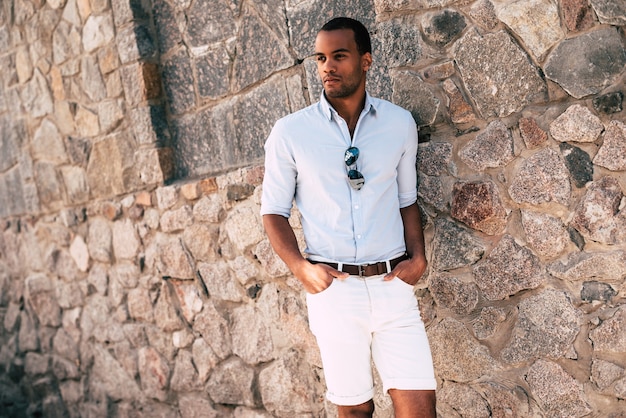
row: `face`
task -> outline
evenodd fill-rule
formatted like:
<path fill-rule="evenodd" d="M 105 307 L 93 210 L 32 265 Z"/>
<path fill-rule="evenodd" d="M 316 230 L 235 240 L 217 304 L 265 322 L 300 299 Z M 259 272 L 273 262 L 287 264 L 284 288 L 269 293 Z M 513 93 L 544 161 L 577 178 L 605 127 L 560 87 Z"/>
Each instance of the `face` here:
<path fill-rule="evenodd" d="M 315 44 L 315 51 L 318 73 L 323 83 L 324 90 L 328 98 L 346 98 L 365 90 L 365 75 L 371 64 L 371 53 L 360 55 L 358 51 L 353 31 L 349 29 L 339 29 L 330 31 L 320 31 L 317 36 Z"/>

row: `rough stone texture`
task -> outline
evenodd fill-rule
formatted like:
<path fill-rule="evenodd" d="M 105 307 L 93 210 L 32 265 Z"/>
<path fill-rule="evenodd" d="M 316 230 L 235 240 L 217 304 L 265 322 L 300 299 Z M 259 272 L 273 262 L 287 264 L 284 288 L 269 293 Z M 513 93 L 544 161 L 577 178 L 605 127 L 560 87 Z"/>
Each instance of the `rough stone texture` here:
<path fill-rule="evenodd" d="M 540 60 L 544 57 L 548 50 L 561 40 L 564 36 L 560 26 L 559 12 L 556 4 L 549 0 L 533 0 L 529 1 L 518 1 L 507 4 L 500 8 L 497 13 L 498 18 L 508 26 L 519 36 L 535 57 Z"/>
<path fill-rule="evenodd" d="M 498 244 L 482 262 L 473 267 L 474 280 L 486 297 L 490 300 L 501 300 L 522 290 L 537 288 L 544 279 L 543 273 L 538 258 L 527 249 L 516 243 L 514 238 L 508 234 L 503 236 Z"/>
<path fill-rule="evenodd" d="M 582 417 L 587 415 L 591 409 L 583 392 L 583 388 L 581 383 L 577 381 L 562 368 L 558 364 L 544 360 L 537 360 L 530 368 L 526 377 L 526 380 L 530 386 L 531 392 L 535 395 L 543 410 L 555 417 Z"/>
<path fill-rule="evenodd" d="M 336 407 L 325 401 L 322 362 L 308 324 L 302 287 L 272 250 L 260 224 L 263 144 L 275 120 L 319 99 L 321 89 L 312 52 L 317 29 L 331 16 L 347 15 L 361 18 L 371 31 L 374 63 L 367 76 L 369 93 L 409 108 L 420 127 L 418 195 L 425 235 L 429 269 L 416 292 L 435 354 L 440 417 L 622 416 L 626 387 L 624 353 L 624 170 L 624 9 L 614 0 L 501 0 L 361 0 L 357 2 L 258 0 L 3 0 L 0 13 L 0 416 L 231 416 L 242 418 L 337 416 Z M 376 417 L 393 417 L 392 404 L 375 376 Z M 290 219 L 300 246 L 305 246 L 296 208 Z M 525 263 L 540 274 L 529 278 L 522 271 Z M 489 272 L 483 279 L 471 273 L 487 265 Z M 538 362 L 554 359 L 561 369 Z"/>
<path fill-rule="evenodd" d="M 526 202 L 534 205 L 552 201 L 566 205 L 569 200 L 571 193 L 571 187 L 568 172 L 558 153 L 551 149 L 546 148 L 539 151 L 526 160 L 520 168 L 517 174 L 513 179 L 509 188 L 509 194 L 514 201 L 519 203 Z"/>
<path fill-rule="evenodd" d="M 518 308 L 518 319 L 513 329 L 509 343 L 502 351 L 502 359 L 510 363 L 517 363 L 537 357 L 546 357 L 557 359 L 566 355 L 568 350 L 580 331 L 580 323 L 583 315 L 572 306 L 568 296 L 562 292 L 551 290 L 547 290 L 535 296 L 522 300 Z"/>
<path fill-rule="evenodd" d="M 451 206 L 451 213 L 452 217 L 463 222 L 469 226 L 490 235 L 495 235 L 501 233 L 504 229 L 506 225 L 507 215 L 504 207 L 501 201 L 498 190 L 493 182 L 467 182 L 465 183 L 456 183 L 454 186 L 453 198 Z"/>
<path fill-rule="evenodd" d="M 451 318 L 447 318 L 429 329 L 429 337 L 435 368 L 442 379 L 451 380 L 457 382 L 469 382 L 491 372 L 496 366 L 496 362 L 489 354 L 488 349 L 473 338 L 463 323 Z M 455 340 L 455 344 L 449 343 Z"/>
<path fill-rule="evenodd" d="M 599 118 L 592 113 L 588 108 L 577 104 L 571 106 L 550 125 L 550 133 L 554 139 L 560 142 L 594 142 L 598 137 L 604 127 Z"/>
<path fill-rule="evenodd" d="M 538 72 L 537 68 L 532 65 L 524 51 L 504 32 L 498 32 L 482 36 L 475 30 L 471 30 L 455 44 L 455 60 L 460 70 L 469 93 L 477 105 L 480 113 L 483 117 L 503 117 L 519 110 L 526 105 L 538 101 L 544 100 L 546 92 L 546 87 Z M 476 55 L 481 56 L 480 60 L 475 59 Z M 504 65 L 507 70 L 498 67 Z"/>
<path fill-rule="evenodd" d="M 543 257 L 552 258 L 556 257 L 562 253 L 570 241 L 569 234 L 563 222 L 559 219 L 546 214 L 526 210 L 522 210 L 522 225 L 530 248 Z"/>
<path fill-rule="evenodd" d="M 588 185 L 586 193 L 576 207 L 573 218 L 570 224 L 587 239 L 609 244 L 622 243 L 626 241 L 626 233 L 624 227 L 626 223 L 626 212 L 620 204 L 624 196 L 618 180 L 612 177 L 604 177 L 599 180 L 593 182 Z"/>
<path fill-rule="evenodd" d="M 601 166 L 613 171 L 626 171 L 626 124 L 619 121 L 611 121 L 603 135 L 603 143 L 593 160 L 594 164 Z"/>
<path fill-rule="evenodd" d="M 504 166 L 514 159 L 513 138 L 510 131 L 502 121 L 496 120 L 488 125 L 484 132 L 479 134 L 465 146 L 461 150 L 459 154 L 461 160 L 474 170 L 478 171 L 482 171 L 487 168 L 491 168 Z"/>
<path fill-rule="evenodd" d="M 547 77 L 560 85 L 571 95 L 576 98 L 581 98 L 588 95 L 599 93 L 621 73 L 626 63 L 626 52 L 617 29 L 608 27 L 601 29 L 569 39 L 565 40 L 557 45 L 547 58 L 544 70 Z"/>

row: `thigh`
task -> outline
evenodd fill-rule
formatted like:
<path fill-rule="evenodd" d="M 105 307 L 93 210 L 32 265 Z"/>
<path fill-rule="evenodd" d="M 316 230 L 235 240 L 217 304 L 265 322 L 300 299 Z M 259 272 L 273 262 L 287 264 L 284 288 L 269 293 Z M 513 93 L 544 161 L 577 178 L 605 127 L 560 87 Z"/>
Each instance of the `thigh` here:
<path fill-rule="evenodd" d="M 351 277 L 345 280 L 335 280 L 328 289 L 320 293 L 307 296 L 307 303 L 310 327 L 317 340 L 322 360 L 327 389 L 327 398 L 333 403 L 339 405 L 359 405 L 372 399 L 374 393 L 371 366 L 371 335 L 366 316 L 363 312 L 367 304 L 367 300 L 363 301 L 363 294 L 360 290 L 359 279 Z"/>
<path fill-rule="evenodd" d="M 380 304 L 389 307 L 388 313 L 380 310 L 376 328 L 374 329 L 372 343 L 372 354 L 383 383 L 383 390 L 387 391 L 391 389 L 412 390 L 434 390 L 436 386 L 431 352 L 426 332 L 412 288 L 397 278 L 391 281 L 383 283 L 385 290 L 380 292 L 395 300 L 401 300 L 401 309 L 384 301 Z M 411 300 L 408 302 L 406 296 Z"/>

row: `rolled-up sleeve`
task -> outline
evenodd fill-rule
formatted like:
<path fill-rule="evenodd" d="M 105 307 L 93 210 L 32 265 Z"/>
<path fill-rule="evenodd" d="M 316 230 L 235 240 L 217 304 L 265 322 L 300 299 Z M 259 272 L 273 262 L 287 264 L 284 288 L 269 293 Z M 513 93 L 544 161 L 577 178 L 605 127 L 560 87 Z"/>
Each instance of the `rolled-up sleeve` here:
<path fill-rule="evenodd" d="M 409 112 L 411 120 L 407 123 L 408 129 L 405 150 L 398 166 L 398 194 L 400 209 L 409 206 L 417 201 L 417 175 L 416 166 L 418 143 L 418 139 L 417 128 Z"/>
<path fill-rule="evenodd" d="M 284 135 L 285 131 L 282 120 L 279 120 L 273 128 L 264 146 L 265 154 L 265 170 L 261 206 L 261 215 L 272 214 L 277 214 L 288 218 L 290 215 L 296 188 L 297 171 L 293 153 L 290 149 Z"/>

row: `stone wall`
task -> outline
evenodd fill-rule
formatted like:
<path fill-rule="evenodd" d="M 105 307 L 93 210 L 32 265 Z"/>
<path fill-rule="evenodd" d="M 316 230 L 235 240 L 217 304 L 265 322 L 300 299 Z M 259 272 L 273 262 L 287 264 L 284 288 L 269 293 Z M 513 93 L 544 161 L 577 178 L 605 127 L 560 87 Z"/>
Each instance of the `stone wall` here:
<path fill-rule="evenodd" d="M 325 401 L 320 357 L 308 328 L 302 288 L 271 250 L 258 217 L 262 176 L 262 145 L 275 119 L 315 101 L 321 94 L 311 50 L 316 30 L 332 16 L 349 15 L 363 20 L 372 30 L 375 64 L 367 78 L 369 92 L 407 107 L 420 125 L 419 190 L 427 241 L 428 273 L 416 288 L 431 341 L 439 386 L 438 409 L 441 417 L 625 417 L 626 399 L 626 113 L 622 109 L 626 73 L 626 6 L 613 0 L 457 0 L 360 0 L 356 2 L 219 0 L 3 0 L 0 15 L 0 416 L 210 416 L 257 417 L 334 416 L 334 408 Z M 392 417 L 389 398 L 377 392 L 377 417 Z M 291 217 L 299 237 L 298 215 Z"/>

